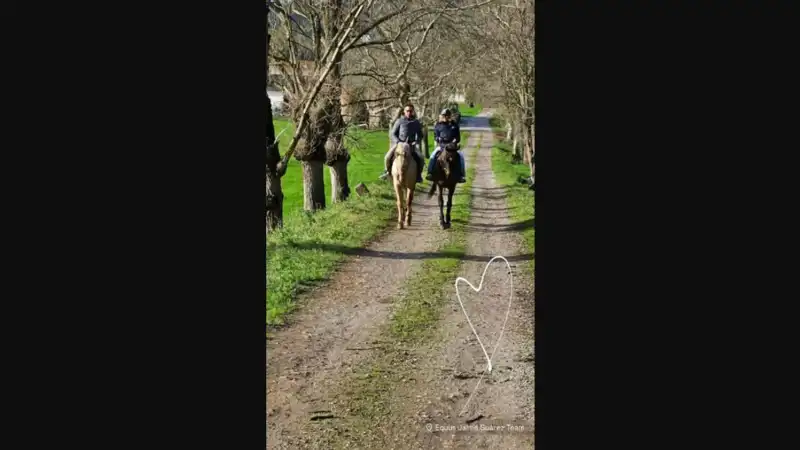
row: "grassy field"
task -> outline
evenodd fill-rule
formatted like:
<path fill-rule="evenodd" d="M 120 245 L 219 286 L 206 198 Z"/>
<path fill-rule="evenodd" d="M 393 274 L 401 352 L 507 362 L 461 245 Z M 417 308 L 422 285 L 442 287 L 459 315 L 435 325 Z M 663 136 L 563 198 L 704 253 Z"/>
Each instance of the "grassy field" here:
<path fill-rule="evenodd" d="M 468 104 L 459 104 L 459 109 L 462 115 L 462 116 L 473 117 L 480 113 L 483 107 L 479 104 L 474 104 L 474 107 L 470 108 Z"/>
<path fill-rule="evenodd" d="M 369 131 L 355 130 L 346 139 L 346 143 L 351 155 L 351 159 L 348 165 L 348 178 L 351 189 L 361 182 L 374 182 L 383 171 L 383 158 L 388 148 L 388 134 L 387 130 Z M 300 162 L 291 158 L 286 175 L 282 179 L 282 187 L 284 194 L 284 214 L 295 215 L 303 209 L 303 194 L 302 171 Z M 274 121 L 276 135 L 285 129 L 287 130 L 279 137 L 281 153 L 287 149 L 294 131 L 294 126 L 290 121 L 279 119 Z M 326 195 L 326 204 L 330 207 L 330 171 L 326 165 L 324 172 Z"/>
<path fill-rule="evenodd" d="M 389 147 L 388 130 L 375 130 L 371 131 L 353 130 L 346 139 L 346 144 L 351 154 L 351 159 L 348 165 L 348 179 L 352 190 L 360 181 L 366 184 L 375 182 L 384 170 L 384 156 Z M 284 194 L 284 215 L 291 214 L 285 220 L 292 222 L 294 218 L 303 208 L 303 194 L 302 171 L 299 161 L 292 159 L 286 174 L 282 179 L 282 187 Z M 294 126 L 290 121 L 277 118 L 274 122 L 276 134 L 286 129 L 279 139 L 281 152 L 287 149 L 294 131 Z M 329 170 L 326 166 L 324 172 L 327 201 L 329 204 L 330 174 Z M 432 152 L 435 147 L 433 140 L 433 131 L 428 131 L 428 145 Z M 467 142 L 469 132 L 462 132 L 462 142 Z"/>
<path fill-rule="evenodd" d="M 512 223 L 530 223 L 530 226 L 526 226 L 521 230 L 526 249 L 535 254 L 535 231 L 533 222 L 535 218 L 535 198 L 533 191 L 529 190 L 528 185 L 519 183 L 518 180 L 520 176 L 525 177 L 530 177 L 530 167 L 525 164 L 511 164 L 512 155 L 511 149 L 506 143 L 498 143 L 492 150 L 492 167 L 497 183 L 506 188 L 507 198 L 507 204 Z"/>
<path fill-rule="evenodd" d="M 345 256 L 336 248 L 347 247 L 362 247 L 386 227 L 396 214 L 394 195 L 390 183 L 377 179 L 383 170 L 383 159 L 388 147 L 388 130 L 366 131 L 356 130 L 348 139 L 347 145 L 351 152 L 351 160 L 348 166 L 349 183 L 352 190 L 359 182 L 365 182 L 371 194 L 360 198 L 354 191 L 348 201 L 334 205 L 329 203 L 326 209 L 309 215 L 303 211 L 303 194 L 302 171 L 299 161 L 291 160 L 286 174 L 282 179 L 282 186 L 285 197 L 283 229 L 267 234 L 267 275 L 266 324 L 271 325 L 283 324 L 285 316 L 295 308 L 295 298 L 299 293 L 328 278 L 338 264 Z M 293 125 L 288 120 L 274 120 L 276 134 L 287 129 L 279 138 L 283 152 L 288 147 L 293 131 Z M 325 191 L 329 193 L 330 181 L 329 170 L 325 167 Z M 432 133 L 428 141 L 432 144 Z"/>

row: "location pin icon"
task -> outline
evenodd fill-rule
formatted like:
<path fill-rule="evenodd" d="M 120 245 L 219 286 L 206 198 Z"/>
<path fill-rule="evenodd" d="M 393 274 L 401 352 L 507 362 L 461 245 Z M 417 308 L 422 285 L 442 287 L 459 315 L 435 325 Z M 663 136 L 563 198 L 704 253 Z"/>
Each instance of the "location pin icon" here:
<path fill-rule="evenodd" d="M 426 424 L 426 427 L 429 432 L 431 432 L 433 427 L 434 426 L 430 423 Z"/>

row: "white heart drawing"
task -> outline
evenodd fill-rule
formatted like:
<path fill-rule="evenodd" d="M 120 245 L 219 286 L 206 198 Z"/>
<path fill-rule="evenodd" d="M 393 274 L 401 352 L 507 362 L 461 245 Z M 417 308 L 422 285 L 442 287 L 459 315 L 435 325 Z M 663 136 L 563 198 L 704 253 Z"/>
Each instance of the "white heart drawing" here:
<path fill-rule="evenodd" d="M 487 372 L 491 373 L 492 367 L 492 358 L 498 347 L 505 329 L 506 324 L 510 313 L 511 304 L 513 300 L 513 274 L 511 266 L 507 259 L 502 256 L 494 256 L 487 264 L 483 272 L 478 288 L 475 288 L 466 278 L 458 277 L 455 282 L 456 295 L 466 318 L 487 360 Z M 488 354 L 478 334 L 467 313 L 460 295 L 458 283 L 461 281 L 465 282 L 476 292 L 480 292 L 483 284 L 486 273 L 490 265 L 497 259 L 502 259 L 506 264 L 508 268 L 510 277 L 510 294 L 508 306 L 504 321 L 495 345 L 491 355 Z M 478 382 L 475 388 L 466 403 L 461 414 L 466 410 L 466 408 L 477 389 L 483 377 L 486 372 L 484 372 Z"/>

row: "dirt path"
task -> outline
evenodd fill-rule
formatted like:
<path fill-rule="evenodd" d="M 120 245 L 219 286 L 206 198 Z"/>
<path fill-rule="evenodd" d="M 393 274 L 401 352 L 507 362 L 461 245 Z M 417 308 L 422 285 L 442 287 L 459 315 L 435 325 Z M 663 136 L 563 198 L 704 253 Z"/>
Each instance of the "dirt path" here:
<path fill-rule="evenodd" d="M 325 400 L 327 393 L 352 371 L 355 366 L 373 351 L 380 351 L 379 345 L 374 342 L 390 314 L 392 300 L 402 293 L 402 288 L 424 258 L 433 256 L 441 240 L 441 231 L 438 227 L 438 209 L 436 196 L 427 200 L 424 190 L 430 185 L 426 183 L 415 192 L 413 223 L 409 229 L 388 231 L 384 236 L 342 265 L 330 281 L 320 288 L 300 298 L 301 309 L 291 317 L 289 326 L 272 334 L 267 343 L 267 397 L 268 449 L 297 449 L 310 448 L 313 439 L 301 432 L 301 428 L 315 417 L 330 409 Z M 464 152 L 468 159 L 475 150 L 478 136 L 470 135 Z"/>
<path fill-rule="evenodd" d="M 472 132 L 482 140 L 477 158 L 470 222 L 464 226 L 467 231 L 466 253 L 459 274 L 477 287 L 488 261 L 495 256 L 505 256 L 512 265 L 514 297 L 509 310 L 510 278 L 504 261 L 494 262 L 487 270 L 482 289 L 477 294 L 464 283 L 459 284 L 463 304 L 488 354 L 492 356 L 492 373 L 485 373 L 486 357 L 466 319 L 452 285 L 446 288 L 451 297 L 438 322 L 436 335 L 423 345 L 402 351 L 402 356 L 391 361 L 393 384 L 380 398 L 380 403 L 387 407 L 371 427 L 349 430 L 356 422 L 343 421 L 330 427 L 345 438 L 332 441 L 337 444 L 326 448 L 391 449 L 530 449 L 534 444 L 534 366 L 533 281 L 530 270 L 532 257 L 509 218 L 504 189 L 496 184 L 491 168 L 491 131 Z M 476 120 L 475 131 L 488 128 L 488 119 L 484 124 Z"/>
<path fill-rule="evenodd" d="M 466 225 L 455 218 L 453 226 L 466 230 L 466 253 L 458 273 L 477 287 L 488 261 L 499 254 L 508 258 L 512 265 L 514 296 L 509 310 L 510 278 L 504 261 L 497 261 L 488 268 L 481 293 L 474 293 L 466 283 L 460 283 L 461 300 L 488 354 L 492 355 L 492 372 L 486 373 L 486 358 L 465 317 L 452 284 L 445 287 L 450 298 L 440 315 L 434 337 L 414 347 L 400 349 L 395 342 L 381 342 L 382 332 L 392 315 L 392 303 L 425 257 L 434 256 L 441 239 L 435 197 L 428 201 L 418 189 L 416 221 L 409 230 L 393 230 L 345 264 L 325 287 L 309 294 L 288 328 L 276 333 L 267 346 L 267 367 L 268 449 L 432 449 L 443 448 L 528 449 L 534 445 L 533 281 L 530 271 L 532 256 L 510 221 L 503 188 L 496 185 L 491 168 L 491 144 L 493 139 L 485 112 L 461 128 L 472 132 L 465 152 L 470 158 L 479 139 L 482 144 L 476 158 L 470 221 Z M 365 398 L 377 405 L 367 424 L 351 415 L 350 404 L 363 406 Z M 349 381 L 362 379 L 364 367 L 385 367 L 391 374 L 372 373 L 372 377 L 388 380 L 382 383 L 371 377 L 354 385 Z M 313 420 L 335 415 L 334 419 Z"/>
<path fill-rule="evenodd" d="M 488 354 L 492 357 L 492 372 L 485 374 L 486 357 L 469 325 L 454 293 L 441 321 L 439 338 L 430 346 L 418 350 L 415 356 L 421 359 L 416 383 L 397 395 L 399 404 L 405 405 L 397 416 L 410 418 L 407 429 L 416 430 L 413 436 L 413 445 L 399 448 L 529 449 L 534 445 L 533 283 L 528 266 L 532 257 L 522 244 L 521 237 L 511 227 L 503 188 L 497 186 L 491 168 L 492 132 L 485 132 L 476 164 L 476 177 L 473 187 L 472 215 L 467 230 L 467 255 L 481 258 L 466 258 L 459 273 L 477 288 L 488 262 L 495 256 L 504 256 L 511 261 L 515 294 L 509 308 L 510 278 L 506 264 L 500 259 L 487 268 L 482 290 L 477 294 L 464 282 L 458 284 L 464 306 Z M 485 431 L 492 426 L 503 427 L 498 431 Z M 433 425 L 433 431 L 428 431 L 426 425 Z"/>

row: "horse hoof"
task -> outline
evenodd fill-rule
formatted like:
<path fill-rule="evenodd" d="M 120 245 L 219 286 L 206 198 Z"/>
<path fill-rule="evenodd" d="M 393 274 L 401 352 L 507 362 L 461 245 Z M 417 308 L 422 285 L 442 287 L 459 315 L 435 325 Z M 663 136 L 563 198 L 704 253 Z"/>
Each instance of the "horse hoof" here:
<path fill-rule="evenodd" d="M 403 225 L 402 223 L 398 223 L 397 225 L 397 229 L 403 229 Z"/>

